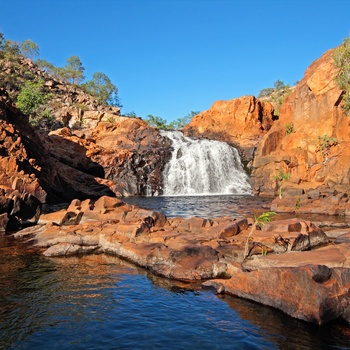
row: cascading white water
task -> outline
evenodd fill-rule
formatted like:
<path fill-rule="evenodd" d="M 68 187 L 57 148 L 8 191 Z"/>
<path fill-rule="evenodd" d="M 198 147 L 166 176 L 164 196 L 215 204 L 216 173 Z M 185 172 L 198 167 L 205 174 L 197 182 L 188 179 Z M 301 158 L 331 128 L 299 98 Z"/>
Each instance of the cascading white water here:
<path fill-rule="evenodd" d="M 163 173 L 164 181 L 163 195 L 170 196 L 203 195 L 226 194 L 251 194 L 251 188 L 249 178 L 243 168 L 238 151 L 234 148 L 225 143 L 217 141 L 204 139 L 196 139 L 184 136 L 180 131 L 162 131 L 161 134 L 169 138 L 172 142 L 173 149 L 171 158 L 165 168 Z"/>

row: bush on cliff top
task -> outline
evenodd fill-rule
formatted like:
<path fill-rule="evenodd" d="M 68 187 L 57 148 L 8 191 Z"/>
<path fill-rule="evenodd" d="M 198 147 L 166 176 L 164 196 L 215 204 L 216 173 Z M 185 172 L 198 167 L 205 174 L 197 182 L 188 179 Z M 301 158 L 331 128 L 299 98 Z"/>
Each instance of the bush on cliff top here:
<path fill-rule="evenodd" d="M 272 103 L 275 109 L 275 115 L 279 115 L 279 109 L 287 95 L 291 92 L 291 88 L 289 84 L 284 84 L 284 82 L 280 80 L 278 80 L 274 82 L 274 88 L 266 88 L 262 89 L 259 93 L 258 98 L 262 98 Z"/>
<path fill-rule="evenodd" d="M 335 49 L 334 54 L 334 59 L 335 65 L 339 70 L 336 79 L 336 81 L 340 89 L 344 91 L 343 100 L 343 105 L 342 105 L 344 112 L 348 115 L 350 115 L 350 37 L 344 38 L 344 40 L 342 45 Z"/>

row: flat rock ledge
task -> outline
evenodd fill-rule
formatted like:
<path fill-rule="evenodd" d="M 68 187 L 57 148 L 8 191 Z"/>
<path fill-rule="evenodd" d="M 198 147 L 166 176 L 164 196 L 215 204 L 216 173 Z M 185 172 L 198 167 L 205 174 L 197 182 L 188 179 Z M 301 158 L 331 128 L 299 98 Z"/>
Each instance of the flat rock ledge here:
<path fill-rule="evenodd" d="M 279 309 L 292 317 L 318 324 L 322 324 L 340 319 L 350 322 L 350 230 L 344 229 L 334 237 L 328 235 L 313 223 L 299 219 L 275 220 L 263 226 L 261 230 L 255 229 L 251 219 L 233 218 L 225 217 L 214 220 L 194 217 L 190 219 L 168 218 L 161 212 L 143 209 L 130 205 L 117 198 L 103 196 L 95 202 L 90 201 L 73 200 L 66 210 L 41 215 L 37 225 L 17 232 L 14 237 L 24 237 L 42 252 L 45 256 L 52 257 L 103 253 L 112 254 L 132 262 L 166 278 L 189 282 L 202 280 L 205 287 L 214 287 L 218 293 L 227 293 Z M 243 256 L 248 239 L 248 257 Z"/>

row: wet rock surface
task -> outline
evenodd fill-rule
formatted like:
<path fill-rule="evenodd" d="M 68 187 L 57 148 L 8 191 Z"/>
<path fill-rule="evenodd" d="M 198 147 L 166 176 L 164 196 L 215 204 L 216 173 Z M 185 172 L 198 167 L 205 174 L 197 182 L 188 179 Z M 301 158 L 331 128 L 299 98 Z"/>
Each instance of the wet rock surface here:
<path fill-rule="evenodd" d="M 143 209 L 130 205 L 117 198 L 103 196 L 95 202 L 88 200 L 73 200 L 68 208 L 57 212 L 41 215 L 37 226 L 18 231 L 14 237 L 23 237 L 46 256 L 51 257 L 99 253 L 112 254 L 146 268 L 161 276 L 182 281 L 203 281 L 206 286 L 214 287 L 219 293 L 228 293 L 280 309 L 289 315 L 310 322 L 321 324 L 342 318 L 350 323 L 350 244 L 347 240 L 350 230 L 344 229 L 334 237 L 330 237 L 321 229 L 309 221 L 299 219 L 275 220 L 252 232 L 253 225 L 252 219 L 230 218 L 209 219 L 205 218 L 168 218 L 160 212 Z M 247 257 L 243 256 L 247 239 L 249 248 Z"/>

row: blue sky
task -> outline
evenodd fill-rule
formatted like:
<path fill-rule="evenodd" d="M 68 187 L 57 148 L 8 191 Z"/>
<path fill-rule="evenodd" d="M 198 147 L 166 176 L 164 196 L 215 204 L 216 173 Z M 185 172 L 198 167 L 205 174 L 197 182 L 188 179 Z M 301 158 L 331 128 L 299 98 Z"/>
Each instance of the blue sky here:
<path fill-rule="evenodd" d="M 145 117 L 149 114 L 161 117 L 169 121 L 185 116 L 190 112 L 206 110 L 217 100 L 227 100 L 245 95 L 257 95 L 261 89 L 272 86 L 277 79 L 292 84 L 301 79 L 307 67 L 327 50 L 341 44 L 344 38 L 350 35 L 350 0 L 342 0 L 159 0 L 13 0 L 1 2 L 0 32 L 8 39 L 19 41 L 30 39 L 39 45 L 41 58 L 62 67 L 69 56 L 77 55 L 82 61 L 87 79 L 95 72 L 106 73 L 119 90 L 119 96 L 123 105 L 122 112 L 135 112 L 138 116 Z"/>

